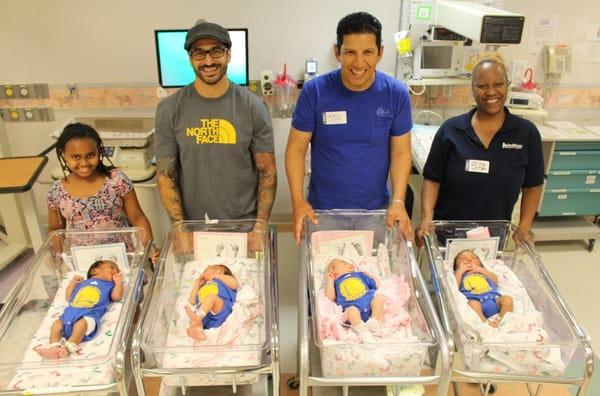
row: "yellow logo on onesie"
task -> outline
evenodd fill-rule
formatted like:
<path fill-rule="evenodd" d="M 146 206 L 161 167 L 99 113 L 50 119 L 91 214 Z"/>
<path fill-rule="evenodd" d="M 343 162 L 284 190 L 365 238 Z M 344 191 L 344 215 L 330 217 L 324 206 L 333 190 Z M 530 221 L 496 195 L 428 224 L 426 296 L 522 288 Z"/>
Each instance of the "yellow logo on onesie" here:
<path fill-rule="evenodd" d="M 463 284 L 465 289 L 475 294 L 482 294 L 487 292 L 491 290 L 491 288 L 487 280 L 484 275 L 477 273 L 472 274 L 468 274 L 465 276 Z"/>
<path fill-rule="evenodd" d="M 204 285 L 204 286 L 200 288 L 198 295 L 198 298 L 201 303 L 208 295 L 218 295 L 218 286 L 215 282 L 209 281 L 209 282 Z"/>
<path fill-rule="evenodd" d="M 368 292 L 364 283 L 360 278 L 354 277 L 348 277 L 340 282 L 339 287 L 340 292 L 344 298 L 348 301 L 353 301 L 358 299 L 364 296 Z"/>
<path fill-rule="evenodd" d="M 71 307 L 78 308 L 91 308 L 95 306 L 100 301 L 101 293 L 100 289 L 94 286 L 88 285 L 80 289 L 71 303 Z"/>
<path fill-rule="evenodd" d="M 237 140 L 237 135 L 234 126 L 228 121 L 224 119 L 200 119 L 200 125 L 197 127 L 189 127 L 185 130 L 188 137 L 195 137 L 196 141 L 196 144 L 236 144 Z"/>

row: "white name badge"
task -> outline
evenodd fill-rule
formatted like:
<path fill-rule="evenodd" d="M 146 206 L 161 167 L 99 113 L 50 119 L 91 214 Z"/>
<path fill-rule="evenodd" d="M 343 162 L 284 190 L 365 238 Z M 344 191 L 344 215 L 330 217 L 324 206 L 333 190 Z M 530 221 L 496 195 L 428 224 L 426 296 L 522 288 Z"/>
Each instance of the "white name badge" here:
<path fill-rule="evenodd" d="M 347 115 L 346 111 L 336 111 L 334 112 L 324 112 L 323 115 L 323 121 L 324 125 L 342 125 L 347 124 Z"/>
<path fill-rule="evenodd" d="M 467 160 L 466 163 L 465 170 L 468 172 L 481 173 L 488 174 L 490 165 L 489 161 L 483 160 Z"/>

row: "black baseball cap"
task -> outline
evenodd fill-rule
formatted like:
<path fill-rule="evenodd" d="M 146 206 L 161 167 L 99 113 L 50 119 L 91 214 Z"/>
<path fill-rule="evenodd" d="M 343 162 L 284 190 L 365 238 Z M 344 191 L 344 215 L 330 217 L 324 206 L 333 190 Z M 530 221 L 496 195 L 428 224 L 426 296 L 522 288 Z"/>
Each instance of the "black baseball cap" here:
<path fill-rule="evenodd" d="M 228 31 L 220 25 L 201 19 L 197 21 L 195 25 L 189 29 L 186 38 L 184 47 L 186 51 L 189 51 L 193 43 L 202 38 L 209 38 L 217 40 L 226 46 L 226 48 L 230 49 L 232 44 Z"/>

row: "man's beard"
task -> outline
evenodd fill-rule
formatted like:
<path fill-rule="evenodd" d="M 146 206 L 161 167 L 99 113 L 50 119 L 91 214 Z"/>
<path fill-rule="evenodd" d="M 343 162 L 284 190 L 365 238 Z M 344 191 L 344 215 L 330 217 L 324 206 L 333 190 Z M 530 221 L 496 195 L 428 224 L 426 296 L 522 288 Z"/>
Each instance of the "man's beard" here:
<path fill-rule="evenodd" d="M 224 76 L 225 78 L 227 71 L 227 64 L 223 65 L 218 65 L 217 74 L 212 77 L 208 78 L 201 72 L 201 68 L 207 68 L 214 67 L 213 65 L 209 66 L 199 66 L 198 68 L 194 68 L 194 72 L 199 79 L 206 84 L 210 85 L 214 85 L 221 81 Z"/>

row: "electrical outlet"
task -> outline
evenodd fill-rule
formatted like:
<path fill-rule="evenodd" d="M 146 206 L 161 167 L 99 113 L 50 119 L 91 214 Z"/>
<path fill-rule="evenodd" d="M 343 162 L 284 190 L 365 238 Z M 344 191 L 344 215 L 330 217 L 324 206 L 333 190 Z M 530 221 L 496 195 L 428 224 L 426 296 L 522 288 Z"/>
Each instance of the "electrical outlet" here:
<path fill-rule="evenodd" d="M 70 96 L 73 98 L 75 98 L 79 96 L 77 84 L 67 84 L 67 88 Z"/>
<path fill-rule="evenodd" d="M 43 98 L 49 98 L 49 90 L 47 84 L 4 84 L 0 90 L 0 98 L 7 99 L 20 99 Z"/>
<path fill-rule="evenodd" d="M 23 121 L 27 122 L 42 121 L 55 121 L 53 109 L 49 107 L 31 107 L 29 108 L 4 108 L 0 109 L 0 115 L 2 119 L 6 122 L 18 122 Z"/>
<path fill-rule="evenodd" d="M 4 85 L 3 88 L 4 96 L 9 99 L 14 98 L 15 96 L 14 87 L 11 85 Z"/>
<path fill-rule="evenodd" d="M 30 121 L 39 120 L 39 110 L 34 108 L 23 108 L 24 121 Z"/>
<path fill-rule="evenodd" d="M 17 93 L 19 98 L 31 98 L 33 93 L 33 89 L 32 88 L 31 90 L 29 85 L 22 84 L 17 86 L 16 93 Z"/>
<path fill-rule="evenodd" d="M 12 109 L 3 109 L 5 110 L 4 115 L 4 121 L 9 122 L 18 122 L 22 120 L 24 116 L 23 115 L 23 111 L 20 109 L 14 108 L 10 108 Z"/>

